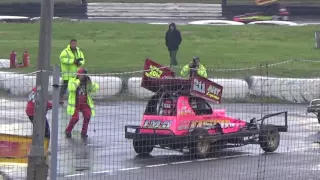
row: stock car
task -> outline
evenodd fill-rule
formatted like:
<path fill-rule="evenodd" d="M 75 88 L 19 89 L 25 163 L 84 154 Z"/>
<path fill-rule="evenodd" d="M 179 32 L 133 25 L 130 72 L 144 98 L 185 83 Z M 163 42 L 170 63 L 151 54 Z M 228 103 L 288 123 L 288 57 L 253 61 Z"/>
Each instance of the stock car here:
<path fill-rule="evenodd" d="M 221 103 L 221 99 L 223 88 L 222 86 L 204 77 L 196 76 L 189 79 L 184 79 L 175 77 L 174 72 L 147 58 L 145 65 L 145 69 L 142 80 L 141 86 L 146 89 L 155 93 L 147 103 L 142 120 L 140 125 L 125 125 L 125 138 L 133 140 L 133 149 L 139 155 L 148 155 L 152 152 L 154 148 L 159 148 L 183 152 L 186 148 L 191 155 L 195 155 L 198 158 L 204 158 L 218 149 L 237 147 L 249 144 L 259 144 L 265 152 L 271 152 L 276 151 L 280 143 L 280 132 L 287 132 L 287 111 L 266 115 L 260 119 L 253 118 L 249 122 L 228 116 L 225 109 L 213 109 L 209 103 Z M 284 125 L 265 124 L 265 119 L 280 115 L 284 115 Z"/>
<path fill-rule="evenodd" d="M 307 113 L 314 113 L 317 117 L 319 125 L 320 123 L 320 99 L 313 99 L 310 103 L 307 109 Z"/>
<path fill-rule="evenodd" d="M 289 19 L 289 13 L 287 9 L 285 8 L 281 8 L 280 7 L 279 12 L 277 15 L 276 13 L 272 15 L 268 13 L 261 12 L 247 13 L 242 15 L 238 15 L 233 17 L 233 21 L 245 23 L 245 24 L 256 21 L 264 21 L 277 20 L 288 21 Z"/>

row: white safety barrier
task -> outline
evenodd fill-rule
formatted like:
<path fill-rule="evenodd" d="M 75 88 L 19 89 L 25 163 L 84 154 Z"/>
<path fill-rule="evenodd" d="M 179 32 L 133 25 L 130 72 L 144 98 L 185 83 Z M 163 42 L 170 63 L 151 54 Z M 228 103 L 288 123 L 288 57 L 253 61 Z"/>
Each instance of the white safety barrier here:
<path fill-rule="evenodd" d="M 250 94 L 257 96 L 276 98 L 282 100 L 298 103 L 302 103 L 309 102 L 313 99 L 320 98 L 320 79 L 284 78 L 267 77 L 261 76 L 252 76 L 250 79 L 250 83 L 248 86 L 247 82 L 241 79 L 209 79 L 223 86 L 224 89 L 222 97 L 226 99 L 244 99 Z M 36 76 L 21 74 L 16 74 L 12 72 L 0 72 L 0 89 L 3 89 L 11 94 L 15 96 L 27 95 L 36 84 Z M 100 87 L 99 91 L 93 94 L 93 99 L 101 99 L 116 95 L 121 92 L 123 83 L 121 79 L 117 77 L 94 76 L 90 76 L 92 81 L 98 83 Z M 128 80 L 128 89 L 129 93 L 139 98 L 150 98 L 154 93 L 141 87 L 141 77 L 133 77 Z M 52 94 L 52 75 L 49 79 L 49 94 Z"/>
<path fill-rule="evenodd" d="M 6 59 L 0 59 L 0 68 L 10 68 L 10 60 Z"/>
<path fill-rule="evenodd" d="M 15 96 L 18 96 L 25 95 L 29 94 L 32 89 L 32 88 L 36 86 L 36 76 L 34 75 L 28 75 L 18 74 L 10 73 L 12 74 L 7 75 L 9 74 L 4 75 L 4 82 L 5 82 L 2 87 L 4 90 Z M 52 94 L 53 86 L 53 80 L 52 76 L 49 76 L 48 92 L 50 96 Z M 62 82 L 62 80 L 60 77 L 60 82 Z M 18 84 L 21 82 L 23 82 L 23 84 Z M 1 73 L 0 75 L 1 77 Z"/>
<path fill-rule="evenodd" d="M 53 20 L 61 20 L 76 21 L 80 21 L 77 19 L 73 19 L 61 17 L 53 17 Z M 41 17 L 34 17 L 29 20 L 32 22 L 36 22 L 40 21 Z"/>
<path fill-rule="evenodd" d="M 128 89 L 129 93 L 139 98 L 147 98 L 151 97 L 154 93 L 146 89 L 141 87 L 142 78 L 138 77 L 133 77 L 128 80 Z"/>
<path fill-rule="evenodd" d="M 248 23 L 250 25 L 254 24 L 259 25 L 283 25 L 294 26 L 298 26 L 298 24 L 294 22 L 286 21 L 280 21 L 272 20 L 270 21 L 256 21 Z"/>
<path fill-rule="evenodd" d="M 193 25 L 244 25 L 244 23 L 240 22 L 225 20 L 200 20 L 198 21 L 193 21 L 188 23 L 188 24 Z"/>
<path fill-rule="evenodd" d="M 30 17 L 22 16 L 0 16 L 0 21 L 2 20 L 6 21 L 4 20 L 28 20 L 29 18 Z"/>
<path fill-rule="evenodd" d="M 149 24 L 154 25 L 169 25 L 169 23 L 155 22 L 151 23 L 147 23 Z"/>
<path fill-rule="evenodd" d="M 95 76 L 94 76 L 90 76 L 91 80 L 99 84 L 99 91 L 97 92 L 92 95 L 94 99 L 100 99 L 116 95 L 121 92 L 122 88 L 122 81 L 120 78 L 116 77 Z"/>
<path fill-rule="evenodd" d="M 168 25 L 172 22 L 152 22 L 150 23 L 147 24 L 154 25 Z M 174 23 L 177 25 L 188 25 L 185 23 Z"/>
<path fill-rule="evenodd" d="M 10 80 L 16 77 L 21 76 L 21 75 L 11 72 L 4 72 L 0 71 L 0 89 L 4 89 L 4 84 L 6 80 L 7 82 L 10 78 Z"/>
<path fill-rule="evenodd" d="M 17 74 L 16 74 L 12 72 L 0 72 L 0 80 L 1 78 L 0 84 L 0 88 L 3 89 L 12 95 L 17 96 L 23 96 L 29 94 L 32 89 L 32 88 L 36 86 L 36 77 L 35 75 Z M 52 94 L 52 76 L 49 77 L 49 81 L 48 90 L 49 94 Z"/>
<path fill-rule="evenodd" d="M 34 76 L 20 76 L 15 74 L 13 77 L 8 79 L 9 80 L 4 80 L 4 90 L 8 92 L 12 95 L 17 96 L 26 95 L 31 91 L 32 87 L 34 87 L 36 83 L 36 77 Z"/>
<path fill-rule="evenodd" d="M 270 97 L 279 99 L 291 102 L 301 103 L 310 102 L 312 99 L 320 97 L 320 79 L 314 79 L 282 78 L 278 78 L 258 76 L 254 76 L 250 78 L 252 82 L 251 88 L 253 95 L 266 97 Z"/>
<path fill-rule="evenodd" d="M 36 76 L 29 76 L 22 74 L 17 74 L 10 72 L 0 72 L 0 89 L 3 89 L 11 94 L 15 96 L 27 95 L 36 84 Z M 116 77 L 91 76 L 90 76 L 91 80 L 99 84 L 99 91 L 93 94 L 93 98 L 96 99 L 100 99 L 116 95 L 121 92 L 122 86 L 122 81 L 120 78 Z M 49 94 L 52 94 L 52 82 L 53 80 L 51 75 L 49 78 L 49 83 L 48 90 Z M 60 81 L 61 83 L 61 79 L 60 77 Z"/>
<path fill-rule="evenodd" d="M 297 25 L 298 26 L 303 26 L 316 25 L 320 25 L 320 23 L 302 23 Z"/>
<path fill-rule="evenodd" d="M 241 99 L 246 97 L 249 93 L 249 89 L 248 85 L 245 80 L 237 79 L 209 79 L 223 86 L 223 88 L 224 88 L 222 97 L 228 99 Z M 141 81 L 142 79 L 138 77 L 133 77 L 128 80 L 128 89 L 129 93 L 139 98 L 146 98 L 151 97 L 154 93 L 141 87 Z"/>
<path fill-rule="evenodd" d="M 245 81 L 241 79 L 210 79 L 210 80 L 223 86 L 223 89 L 222 98 L 229 99 L 241 99 L 246 98 L 249 94 L 249 87 L 246 81 Z"/>

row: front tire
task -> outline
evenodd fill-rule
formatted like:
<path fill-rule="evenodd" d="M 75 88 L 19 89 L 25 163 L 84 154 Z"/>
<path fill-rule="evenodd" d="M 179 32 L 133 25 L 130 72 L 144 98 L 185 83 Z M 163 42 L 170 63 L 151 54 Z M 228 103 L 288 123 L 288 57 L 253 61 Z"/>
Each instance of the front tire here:
<path fill-rule="evenodd" d="M 207 158 L 211 151 L 211 141 L 207 138 L 209 134 L 207 130 L 200 128 L 195 128 L 191 133 L 191 141 L 189 149 L 190 153 L 198 158 Z"/>
<path fill-rule="evenodd" d="M 320 113 L 318 111 L 317 117 L 319 125 L 320 123 Z"/>
<path fill-rule="evenodd" d="M 259 143 L 261 148 L 266 152 L 272 152 L 276 151 L 279 146 L 280 142 L 280 134 L 278 130 L 279 129 L 274 126 L 270 125 L 265 125 L 261 126 L 261 132 L 259 136 Z"/>

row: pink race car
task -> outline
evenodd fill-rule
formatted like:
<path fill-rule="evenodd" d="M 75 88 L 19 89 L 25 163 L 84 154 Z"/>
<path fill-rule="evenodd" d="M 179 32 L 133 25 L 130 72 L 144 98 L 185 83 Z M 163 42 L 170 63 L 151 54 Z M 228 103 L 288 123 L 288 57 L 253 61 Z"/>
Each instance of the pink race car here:
<path fill-rule="evenodd" d="M 223 87 L 203 77 L 195 76 L 189 79 L 176 78 L 173 71 L 152 61 L 147 59 L 145 65 L 145 70 L 142 82 L 143 87 L 155 93 L 148 102 L 143 117 L 141 124 L 138 126 L 129 125 L 125 126 L 125 138 L 133 140 L 133 147 L 136 153 L 140 155 L 146 155 L 151 153 L 154 148 L 159 148 L 183 151 L 183 149 L 188 149 L 190 153 L 201 158 L 207 157 L 211 153 L 217 148 L 224 148 L 237 147 L 249 144 L 260 144 L 261 148 L 266 152 L 273 152 L 278 148 L 280 141 L 280 136 L 279 132 L 287 132 L 287 111 L 267 115 L 258 120 L 254 118 L 248 122 L 227 116 L 225 110 L 213 109 L 207 101 L 220 103 L 222 94 Z M 268 124 L 264 124 L 265 119 L 282 114 L 285 116 L 284 121 L 285 125 L 281 126 Z"/>

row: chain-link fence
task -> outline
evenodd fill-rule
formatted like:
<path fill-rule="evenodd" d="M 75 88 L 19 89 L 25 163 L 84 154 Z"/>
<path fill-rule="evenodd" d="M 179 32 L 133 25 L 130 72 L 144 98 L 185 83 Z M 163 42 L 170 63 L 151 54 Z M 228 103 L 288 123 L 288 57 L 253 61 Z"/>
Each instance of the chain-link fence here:
<path fill-rule="evenodd" d="M 319 142 L 318 132 L 319 124 L 316 114 L 306 114 L 309 102 L 319 97 L 317 73 L 311 68 L 316 62 L 292 60 L 273 64 L 266 63 L 246 66 L 237 65 L 232 69 L 214 68 L 207 67 L 208 82 L 201 78 L 191 81 L 168 78 L 161 81 L 142 78 L 145 73 L 153 76 L 160 72 L 170 74 L 166 68 L 152 73 L 142 70 L 127 72 L 100 74 L 95 73 L 96 68 L 88 68 L 88 78 L 77 77 L 66 82 L 61 81 L 59 90 L 52 88 L 52 76 L 49 85 L 49 98 L 54 104 L 60 103 L 55 115 L 49 110 L 47 116 L 51 131 L 48 161 L 50 174 L 57 165 L 57 179 L 149 179 L 163 180 L 176 179 L 239 179 L 243 180 L 278 179 L 317 179 L 319 175 Z M 26 137 L 32 135 L 32 125 L 28 116 L 32 116 L 32 110 L 27 108 L 27 102 L 32 99 L 32 89 L 35 85 L 35 73 L 20 75 L 9 73 L 0 73 L 2 93 L 1 121 L 1 171 L 13 179 L 26 179 L 27 146 L 32 140 Z M 63 98 L 51 98 L 51 93 L 59 91 L 68 84 Z M 294 79 L 295 74 L 310 70 L 309 76 L 302 79 Z M 223 85 L 221 104 L 215 103 L 219 97 L 219 87 L 211 82 Z M 204 90 L 201 82 L 216 87 Z M 172 68 L 178 77 L 182 68 Z M 54 163 L 51 159 L 56 153 L 58 158 Z M 52 121 L 53 117 L 59 117 L 57 122 Z M 52 134 L 57 130 L 58 139 Z"/>

